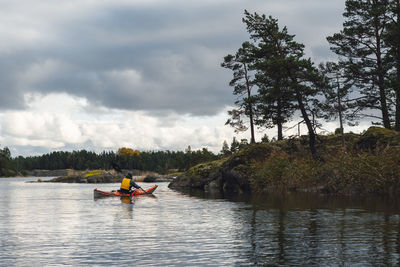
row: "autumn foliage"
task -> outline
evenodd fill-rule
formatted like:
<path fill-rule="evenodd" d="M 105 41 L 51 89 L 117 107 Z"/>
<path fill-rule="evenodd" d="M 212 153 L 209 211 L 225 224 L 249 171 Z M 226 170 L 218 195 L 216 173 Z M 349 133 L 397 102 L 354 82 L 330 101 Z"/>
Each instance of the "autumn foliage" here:
<path fill-rule="evenodd" d="M 123 147 L 118 149 L 118 155 L 121 156 L 131 156 L 138 155 L 138 156 L 140 155 L 140 151 L 131 149 L 132 148 L 130 148 Z"/>

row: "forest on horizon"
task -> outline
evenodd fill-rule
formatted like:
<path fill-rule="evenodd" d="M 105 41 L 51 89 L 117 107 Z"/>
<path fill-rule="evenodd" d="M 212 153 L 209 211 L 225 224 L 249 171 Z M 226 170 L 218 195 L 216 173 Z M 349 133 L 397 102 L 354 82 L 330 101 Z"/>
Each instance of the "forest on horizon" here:
<path fill-rule="evenodd" d="M 321 121 L 338 120 L 340 125 L 339 131 L 343 136 L 345 124 L 355 125 L 365 118 L 374 118 L 376 124 L 388 129 L 400 130 L 400 0 L 346 0 L 343 27 L 339 32 L 326 37 L 331 49 L 337 56 L 337 61 L 320 63 L 317 67 L 311 59 L 305 56 L 305 45 L 295 41 L 295 35 L 291 34 L 288 28 L 279 26 L 278 19 L 262 14 L 245 10 L 242 20 L 249 34 L 249 40 L 244 41 L 235 53 L 225 56 L 220 66 L 232 71 L 233 77 L 229 83 L 236 97 L 235 108 L 228 112 L 230 117 L 226 123 L 239 132 L 250 130 L 249 144 L 255 143 L 254 128 L 277 128 L 277 139 L 282 141 L 284 125 L 293 120 L 296 114 L 300 114 L 303 123 L 307 126 L 309 147 L 312 155 L 317 159 L 316 139 L 317 129 L 322 126 Z M 172 151 L 141 152 L 128 155 L 112 152 L 105 152 L 98 154 L 84 150 L 69 152 L 54 152 L 40 156 L 11 158 L 10 152 L 7 147 L 0 150 L 0 175 L 17 173 L 21 170 L 42 169 L 62 169 L 66 168 L 83 169 L 110 168 L 112 162 L 118 162 L 122 168 L 155 171 L 162 173 L 170 169 L 184 170 L 198 163 L 216 159 L 223 154 L 236 152 L 240 145 L 246 145 L 233 140 L 230 149 L 225 140 L 220 155 L 216 155 L 206 149 L 195 151 L 176 152 Z"/>

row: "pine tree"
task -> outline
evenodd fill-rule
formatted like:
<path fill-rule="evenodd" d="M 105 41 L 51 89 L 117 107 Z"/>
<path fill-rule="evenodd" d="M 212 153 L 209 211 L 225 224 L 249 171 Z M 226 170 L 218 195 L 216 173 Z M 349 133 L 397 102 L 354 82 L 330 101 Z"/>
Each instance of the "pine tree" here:
<path fill-rule="evenodd" d="M 339 132 L 342 137 L 342 144 L 344 147 L 344 123 L 347 121 L 349 125 L 356 125 L 356 119 L 358 119 L 356 99 L 351 98 L 353 87 L 347 82 L 348 78 L 344 70 L 341 65 L 333 62 L 326 62 L 328 63 L 318 65 L 320 69 L 326 76 L 328 86 L 323 90 L 325 97 L 325 101 L 322 105 L 324 112 L 324 118 L 327 120 L 334 120 L 339 118 Z"/>
<path fill-rule="evenodd" d="M 389 65 L 385 59 L 388 52 L 388 48 L 384 41 L 384 36 L 389 19 L 388 16 L 388 0 L 346 0 L 346 7 L 343 15 L 345 19 L 343 26 L 343 30 L 327 38 L 328 41 L 331 45 L 331 50 L 340 56 L 340 63 L 346 70 L 346 72 L 353 78 L 352 84 L 359 88 L 360 97 L 357 104 L 361 110 L 366 109 L 376 109 L 380 110 L 382 123 L 385 128 L 391 128 L 390 115 L 390 106 L 388 102 L 388 91 L 387 84 Z M 377 117 L 370 113 L 369 117 Z"/>
<path fill-rule="evenodd" d="M 229 146 L 226 140 L 224 140 L 222 148 L 220 153 L 224 156 L 226 156 L 230 154 L 231 154 L 231 152 L 229 148 Z"/>
<path fill-rule="evenodd" d="M 280 29 L 276 19 L 255 13 L 251 14 L 245 9 L 245 17 L 243 21 L 246 25 L 252 39 L 263 53 L 262 71 L 264 75 L 271 77 L 271 80 L 284 82 L 285 86 L 281 87 L 287 90 L 287 95 L 292 96 L 285 101 L 295 101 L 295 105 L 300 112 L 303 119 L 307 126 L 309 137 L 309 143 L 311 152 L 314 157 L 317 157 L 317 152 L 315 146 L 315 133 L 314 124 L 310 117 L 319 116 L 318 101 L 317 96 L 324 85 L 324 81 L 323 77 L 310 60 L 304 58 L 304 45 L 294 41 L 294 35 L 289 35 L 286 27 Z"/>
<path fill-rule="evenodd" d="M 255 124 L 261 127 L 270 128 L 277 126 L 278 140 L 283 140 L 283 125 L 289 121 L 290 121 L 297 107 L 293 103 L 295 100 L 294 95 L 288 87 L 288 79 L 280 77 L 281 73 L 279 72 L 271 72 L 269 68 L 268 69 L 270 62 L 266 61 L 267 68 L 264 68 L 263 53 L 262 49 L 259 50 L 260 57 L 255 65 L 258 71 L 256 78 L 256 82 L 258 86 L 258 91 L 255 110 L 256 116 Z M 275 77 L 274 73 L 279 75 Z"/>
<path fill-rule="evenodd" d="M 392 62 L 392 69 L 390 83 L 394 93 L 395 113 L 395 130 L 400 132 L 400 0 L 390 0 L 388 9 L 389 11 L 390 22 L 387 28 L 387 32 L 384 38 L 390 48 L 387 62 Z"/>
<path fill-rule="evenodd" d="M 261 138 L 261 142 L 264 143 L 269 143 L 270 141 L 268 136 L 266 135 L 268 134 L 263 134 L 265 135 Z"/>
<path fill-rule="evenodd" d="M 235 128 L 236 132 L 246 131 L 248 128 L 243 121 L 243 116 L 248 117 L 249 119 L 251 138 L 251 143 L 255 143 L 254 130 L 254 98 L 252 95 L 253 80 L 250 74 L 249 66 L 252 62 L 252 54 L 253 46 L 248 42 L 244 42 L 241 48 L 237 51 L 235 55 L 228 55 L 224 57 L 224 62 L 220 65 L 223 67 L 233 71 L 233 79 L 228 84 L 234 88 L 233 94 L 239 97 L 235 103 L 239 107 L 227 113 L 232 117 L 225 123 Z"/>
<path fill-rule="evenodd" d="M 2 149 L 0 149 L 0 177 L 3 176 L 10 176 L 11 173 L 14 173 L 13 170 L 11 159 L 11 154 L 9 149 L 7 148 L 9 147 L 5 147 Z"/>
<path fill-rule="evenodd" d="M 238 151 L 240 146 L 240 143 L 237 141 L 235 137 L 233 137 L 233 138 L 230 149 L 231 153 L 234 153 Z"/>

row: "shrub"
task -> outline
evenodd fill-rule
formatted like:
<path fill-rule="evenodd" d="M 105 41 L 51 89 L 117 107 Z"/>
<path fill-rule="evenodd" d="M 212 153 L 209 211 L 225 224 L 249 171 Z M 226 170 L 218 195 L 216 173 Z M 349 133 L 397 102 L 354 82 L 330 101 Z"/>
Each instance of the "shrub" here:
<path fill-rule="evenodd" d="M 313 159 L 310 154 L 309 156 L 294 159 L 287 171 L 286 175 L 289 182 L 290 188 L 306 188 L 315 187 L 321 184 L 323 180 L 324 168 L 324 164 L 320 161 Z"/>
<path fill-rule="evenodd" d="M 396 132 L 396 131 L 379 127 L 370 127 L 366 132 L 362 134 L 362 135 L 356 143 L 355 148 L 366 150 L 373 150 L 379 147 L 383 147 L 388 145 L 395 146 L 400 145 L 400 133 Z"/>
<path fill-rule="evenodd" d="M 350 194 L 359 193 L 366 194 L 370 193 L 387 194 L 397 193 L 400 182 L 400 152 L 399 148 L 390 147 L 377 151 L 373 154 L 367 152 L 349 153 L 343 153 L 340 155 L 335 157 L 331 157 L 326 166 L 326 168 L 331 169 L 333 174 L 327 181 L 327 188 L 329 192 Z"/>
<path fill-rule="evenodd" d="M 283 188 L 287 186 L 286 170 L 290 165 L 290 161 L 289 157 L 285 152 L 281 151 L 273 151 L 263 164 L 261 163 L 256 166 L 257 169 L 254 174 L 251 180 L 253 188 L 258 188 L 259 191 L 267 190 L 271 187 Z"/>

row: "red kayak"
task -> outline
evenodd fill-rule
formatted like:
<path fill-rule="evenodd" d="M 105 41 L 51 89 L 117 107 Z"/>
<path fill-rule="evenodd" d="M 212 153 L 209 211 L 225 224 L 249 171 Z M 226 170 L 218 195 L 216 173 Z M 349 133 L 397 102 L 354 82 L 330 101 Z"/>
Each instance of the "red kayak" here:
<path fill-rule="evenodd" d="M 151 194 L 157 189 L 158 185 L 154 185 L 153 187 L 148 188 L 143 191 L 139 189 L 137 189 L 133 190 L 131 194 L 124 193 L 120 192 L 118 190 L 106 191 L 102 191 L 97 189 L 94 189 L 94 196 L 97 197 L 113 196 L 122 197 L 129 197 L 142 195 Z"/>

